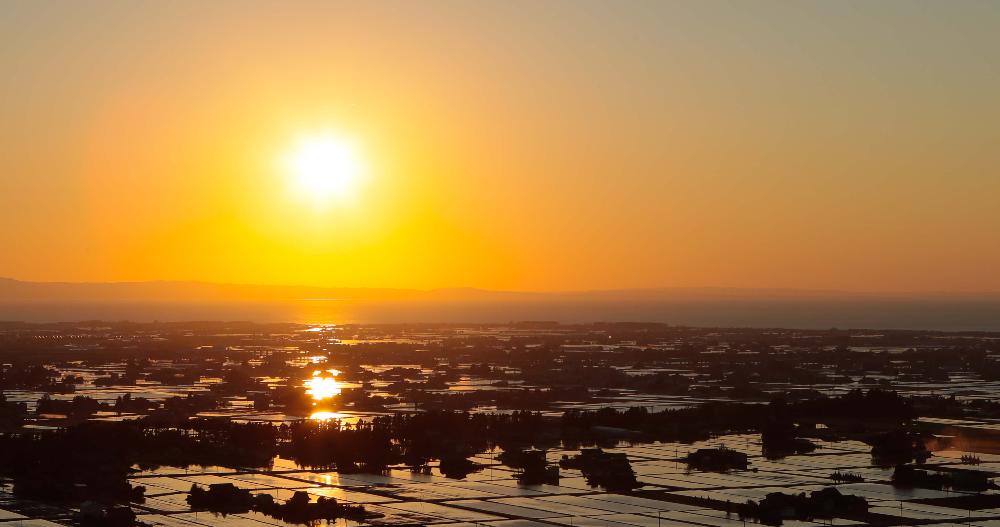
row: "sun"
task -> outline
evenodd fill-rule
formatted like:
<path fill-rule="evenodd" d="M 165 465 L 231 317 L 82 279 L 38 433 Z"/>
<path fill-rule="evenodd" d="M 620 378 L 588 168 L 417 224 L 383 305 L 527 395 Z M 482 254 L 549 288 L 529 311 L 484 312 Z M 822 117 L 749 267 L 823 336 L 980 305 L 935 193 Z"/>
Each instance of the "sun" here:
<path fill-rule="evenodd" d="M 364 164 L 355 142 L 329 134 L 304 137 L 297 141 L 288 151 L 284 158 L 284 168 L 296 192 L 302 196 L 318 203 L 327 203 L 335 200 L 342 201 L 352 198 L 357 190 L 358 181 L 364 171 Z"/>

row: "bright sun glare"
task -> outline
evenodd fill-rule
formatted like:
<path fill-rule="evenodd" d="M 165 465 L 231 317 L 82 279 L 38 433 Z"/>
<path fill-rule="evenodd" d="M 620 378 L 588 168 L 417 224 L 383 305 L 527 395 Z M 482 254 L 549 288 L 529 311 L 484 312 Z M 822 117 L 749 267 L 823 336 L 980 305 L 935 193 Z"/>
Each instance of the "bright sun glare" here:
<path fill-rule="evenodd" d="M 353 196 L 359 179 L 362 175 L 364 166 L 355 143 L 333 135 L 317 135 L 301 139 L 293 146 L 284 159 L 285 170 L 291 179 L 296 190 L 304 196 L 319 203 L 325 203 L 335 200 L 346 200 Z"/>
<path fill-rule="evenodd" d="M 336 370 L 326 370 L 330 376 L 325 376 L 323 372 L 318 371 L 314 372 L 311 378 L 305 381 L 306 389 L 306 393 L 312 397 L 315 401 L 322 401 L 340 394 L 342 389 L 340 382 L 335 379 L 340 372 Z"/>

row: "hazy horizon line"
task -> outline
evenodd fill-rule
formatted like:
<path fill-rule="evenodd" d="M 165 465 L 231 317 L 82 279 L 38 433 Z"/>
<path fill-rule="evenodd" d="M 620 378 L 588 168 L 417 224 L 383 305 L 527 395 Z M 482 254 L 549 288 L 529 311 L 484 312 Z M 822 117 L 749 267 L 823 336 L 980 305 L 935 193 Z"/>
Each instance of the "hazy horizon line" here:
<path fill-rule="evenodd" d="M 1000 290 L 939 289 L 911 290 L 836 289 L 830 288 L 711 285 L 683 286 L 676 285 L 564 289 L 498 289 L 467 285 L 431 287 L 432 288 L 363 285 L 353 286 L 340 285 L 284 284 L 261 282 L 223 282 L 199 279 L 161 279 L 93 281 L 49 280 L 28 280 L 0 275 L 0 282 L 12 282 L 25 285 L 66 286 L 113 286 L 167 284 L 179 284 L 234 287 L 288 289 L 301 289 L 402 292 L 425 293 L 459 291 L 486 293 L 533 295 L 561 295 L 642 292 L 713 292 L 731 291 L 736 292 L 783 293 L 866 296 L 1000 296 Z"/>

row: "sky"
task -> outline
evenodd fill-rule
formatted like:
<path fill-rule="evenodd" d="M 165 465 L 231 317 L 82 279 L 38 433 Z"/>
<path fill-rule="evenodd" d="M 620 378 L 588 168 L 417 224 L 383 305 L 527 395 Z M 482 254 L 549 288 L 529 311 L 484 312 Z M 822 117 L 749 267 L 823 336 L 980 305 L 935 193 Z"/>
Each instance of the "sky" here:
<path fill-rule="evenodd" d="M 197 280 L 232 283 L 409 288 L 472 287 L 513 291 L 707 286 L 875 291 L 997 291 L 1000 287 L 1000 8 L 997 2 L 544 1 L 476 2 L 68 2 L 8 2 L 0 15 L 0 276 L 37 281 Z M 309 141 L 329 136 L 350 147 L 360 166 L 347 195 L 326 196 L 301 186 L 285 160 Z"/>

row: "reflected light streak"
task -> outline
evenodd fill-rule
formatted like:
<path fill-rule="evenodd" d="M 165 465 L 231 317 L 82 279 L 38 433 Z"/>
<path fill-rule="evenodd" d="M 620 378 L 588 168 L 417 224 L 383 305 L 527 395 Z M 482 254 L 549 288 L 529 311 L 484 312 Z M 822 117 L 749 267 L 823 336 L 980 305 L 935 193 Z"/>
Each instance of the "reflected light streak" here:
<path fill-rule="evenodd" d="M 326 421 L 331 420 L 338 420 L 346 417 L 346 414 L 341 413 L 337 412 L 323 411 L 319 411 L 312 413 L 309 417 L 310 420 Z"/>

